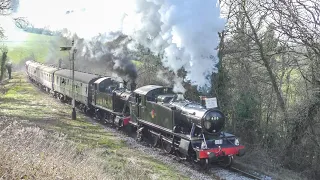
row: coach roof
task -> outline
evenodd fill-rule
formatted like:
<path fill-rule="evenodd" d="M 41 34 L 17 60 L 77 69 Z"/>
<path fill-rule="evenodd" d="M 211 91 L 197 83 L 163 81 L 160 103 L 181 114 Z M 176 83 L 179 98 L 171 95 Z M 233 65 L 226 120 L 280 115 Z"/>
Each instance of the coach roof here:
<path fill-rule="evenodd" d="M 100 77 L 100 76 L 93 74 L 86 73 L 77 71 L 74 71 L 74 77 L 75 81 L 81 81 L 79 82 L 87 83 L 87 84 L 92 80 Z M 62 69 L 57 71 L 56 70 L 55 75 L 56 75 L 64 77 L 70 79 L 72 79 L 72 70 L 64 69 Z"/>
<path fill-rule="evenodd" d="M 36 67 L 43 71 L 48 73 L 52 73 L 51 74 L 57 70 L 59 70 L 55 67 L 47 66 L 43 65 L 39 65 L 41 66 Z"/>

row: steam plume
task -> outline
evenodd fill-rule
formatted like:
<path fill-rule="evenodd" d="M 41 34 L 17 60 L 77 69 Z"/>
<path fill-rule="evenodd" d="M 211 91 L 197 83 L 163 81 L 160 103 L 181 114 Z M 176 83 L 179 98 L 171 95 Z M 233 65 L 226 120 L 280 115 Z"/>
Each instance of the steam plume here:
<path fill-rule="evenodd" d="M 137 42 L 147 47 L 154 53 L 164 53 L 164 57 L 162 60 L 163 65 L 176 72 L 183 67 L 187 72 L 187 78 L 192 84 L 202 86 L 210 84 L 205 77 L 209 74 L 216 71 L 215 66 L 219 60 L 215 57 L 217 53 L 215 49 L 218 44 L 218 32 L 223 30 L 225 21 L 220 18 L 220 11 L 216 0 L 116 0 L 112 1 L 98 0 L 71 0 L 67 1 L 63 0 L 54 0 L 50 1 L 36 0 L 21 0 L 20 4 L 21 12 L 31 15 L 35 22 L 42 25 L 46 24 L 55 29 L 67 27 L 67 28 L 81 37 L 88 39 L 100 33 L 121 31 L 125 34 L 131 37 Z M 39 17 L 43 18 L 44 12 L 48 17 L 44 20 L 40 20 Z M 116 67 L 120 67 L 121 63 L 117 60 Z M 33 8 L 33 4 L 37 4 L 37 9 Z"/>
<path fill-rule="evenodd" d="M 131 80 L 135 81 L 137 77 L 137 71 L 135 66 L 131 60 L 133 57 L 127 48 L 127 45 L 130 41 L 127 36 L 117 33 L 118 37 L 112 40 L 103 35 L 98 36 L 94 38 L 90 41 L 86 41 L 82 39 L 77 39 L 76 46 L 81 52 L 77 55 L 76 60 L 82 60 L 82 63 L 87 64 L 86 62 L 91 61 L 95 61 L 100 63 L 107 67 L 109 71 L 113 71 L 117 73 L 121 77 L 126 77 Z M 107 40 L 105 39 L 109 39 L 107 43 L 103 43 Z"/>

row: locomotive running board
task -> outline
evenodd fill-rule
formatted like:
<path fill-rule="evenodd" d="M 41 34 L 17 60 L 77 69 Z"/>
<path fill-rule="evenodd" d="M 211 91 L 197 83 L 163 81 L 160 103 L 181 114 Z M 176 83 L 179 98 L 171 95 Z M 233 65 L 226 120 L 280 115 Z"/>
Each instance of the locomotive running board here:
<path fill-rule="evenodd" d="M 97 105 L 92 105 L 93 107 L 100 108 L 102 110 L 104 110 L 114 114 L 118 116 L 121 116 L 123 114 L 121 112 L 117 112 L 113 111 L 112 110 L 105 107 L 104 107 Z"/>
<path fill-rule="evenodd" d="M 180 138 L 183 139 L 191 141 L 192 139 L 186 135 L 184 134 L 179 133 L 175 133 L 171 130 L 167 128 L 162 127 L 158 125 L 154 124 L 144 120 L 138 119 L 139 122 L 143 124 L 151 127 L 165 132 L 169 134 Z"/>

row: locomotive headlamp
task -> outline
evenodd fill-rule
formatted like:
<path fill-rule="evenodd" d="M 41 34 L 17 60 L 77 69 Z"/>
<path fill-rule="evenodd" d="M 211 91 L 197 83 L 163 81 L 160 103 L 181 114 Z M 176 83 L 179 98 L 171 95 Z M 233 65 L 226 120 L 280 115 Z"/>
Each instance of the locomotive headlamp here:
<path fill-rule="evenodd" d="M 241 145 L 240 144 L 240 143 L 238 138 L 235 138 L 235 143 L 233 143 L 237 146 Z"/>

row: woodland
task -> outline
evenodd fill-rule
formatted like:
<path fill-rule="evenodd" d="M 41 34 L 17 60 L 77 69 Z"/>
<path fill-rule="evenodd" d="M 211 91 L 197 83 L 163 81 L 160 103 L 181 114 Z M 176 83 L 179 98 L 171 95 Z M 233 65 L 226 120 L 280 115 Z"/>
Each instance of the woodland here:
<path fill-rule="evenodd" d="M 292 170 L 313 179 L 320 176 L 320 86 L 320 2 L 315 0 L 221 0 L 222 14 L 228 20 L 224 31 L 219 34 L 220 42 L 217 48 L 219 61 L 217 73 L 213 73 L 211 77 L 212 86 L 207 96 L 217 97 L 219 108 L 228 116 L 227 131 L 237 134 L 247 147 L 248 151 L 252 153 L 251 161 L 262 166 L 265 164 Z M 148 83 L 157 81 L 154 77 L 159 77 L 159 71 L 162 67 L 158 57 L 145 55 L 141 58 L 144 63 L 138 72 L 138 80 Z M 185 82 L 184 86 L 187 90 L 186 97 L 198 101 L 201 94 L 196 88 Z M 183 78 L 184 74 L 182 70 L 179 76 Z M 163 70 L 162 75 L 167 71 Z"/>

